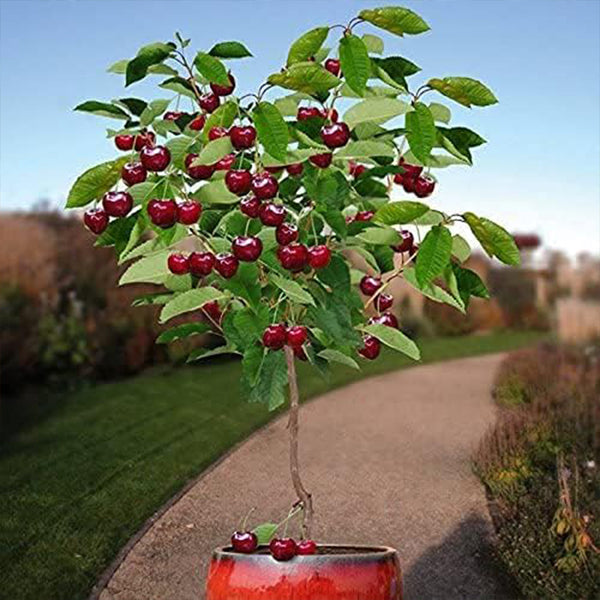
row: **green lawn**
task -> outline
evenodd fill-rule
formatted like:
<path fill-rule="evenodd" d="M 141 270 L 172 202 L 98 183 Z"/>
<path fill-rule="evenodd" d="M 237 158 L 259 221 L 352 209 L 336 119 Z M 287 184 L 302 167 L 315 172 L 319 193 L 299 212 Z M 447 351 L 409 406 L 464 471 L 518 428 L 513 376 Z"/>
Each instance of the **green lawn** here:
<path fill-rule="evenodd" d="M 16 435 L 0 448 L 0 571 L 2 575 L 2 597 L 13 600 L 76 600 L 86 597 L 95 581 L 125 543 L 161 505 L 232 446 L 273 417 L 262 406 L 246 404 L 240 397 L 238 362 L 221 362 L 186 368 L 168 368 L 123 381 L 101 385 L 69 394 L 46 420 Z M 513 349 L 542 339 L 538 333 L 504 333 L 486 336 L 422 340 L 423 362 Z M 410 365 L 409 360 L 388 352 L 359 372 L 342 367 L 334 369 L 328 382 L 304 365 L 300 365 L 301 394 L 307 398 L 358 379 Z"/>

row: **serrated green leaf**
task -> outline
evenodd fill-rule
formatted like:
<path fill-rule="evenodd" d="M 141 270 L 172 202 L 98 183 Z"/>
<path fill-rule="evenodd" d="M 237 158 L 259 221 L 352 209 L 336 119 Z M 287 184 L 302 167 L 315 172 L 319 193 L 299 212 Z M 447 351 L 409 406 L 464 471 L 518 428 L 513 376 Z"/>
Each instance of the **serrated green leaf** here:
<path fill-rule="evenodd" d="M 208 165 L 212 165 L 225 156 L 233 152 L 233 147 L 229 136 L 225 136 L 211 141 L 203 148 L 198 157 L 193 160 L 191 166 Z"/>
<path fill-rule="evenodd" d="M 520 253 L 513 238 L 504 228 L 487 218 L 479 217 L 472 213 L 468 212 L 463 214 L 465 220 L 487 254 L 491 257 L 495 256 L 503 263 L 511 265 L 520 265 Z"/>
<path fill-rule="evenodd" d="M 226 354 L 239 354 L 239 352 L 233 347 L 229 345 L 224 345 L 212 349 L 204 348 L 199 348 L 191 352 L 188 357 L 187 360 L 188 363 L 192 362 L 196 360 L 218 356 Z"/>
<path fill-rule="evenodd" d="M 113 104 L 96 101 L 87 101 L 81 104 L 80 104 L 73 109 L 75 111 L 86 112 L 95 115 L 124 120 L 128 120 L 129 116 L 124 110 Z"/>
<path fill-rule="evenodd" d="M 369 53 L 376 54 L 383 54 L 384 48 L 384 41 L 378 36 L 371 34 L 366 34 L 362 35 L 362 39 L 366 46 Z"/>
<path fill-rule="evenodd" d="M 175 92 L 175 93 L 184 95 L 190 98 L 196 98 L 192 85 L 185 79 L 178 76 L 167 79 L 159 84 L 159 87 Z"/>
<path fill-rule="evenodd" d="M 451 111 L 444 105 L 437 103 L 433 102 L 428 105 L 434 119 L 434 121 L 438 122 L 449 123 L 451 119 Z"/>
<path fill-rule="evenodd" d="M 360 141 L 352 141 L 347 144 L 336 152 L 334 156 L 336 158 L 352 158 L 395 157 L 395 152 L 394 147 L 383 142 L 380 142 L 368 140 L 362 140 Z"/>
<path fill-rule="evenodd" d="M 400 100 L 394 98 L 380 97 L 372 97 L 364 100 L 352 106 L 344 115 L 344 120 L 352 130 L 358 123 L 369 123 L 382 124 L 395 117 L 406 113 L 410 108 L 409 104 Z"/>
<path fill-rule="evenodd" d="M 487 106 L 499 102 L 492 91 L 479 81 L 468 77 L 446 77 L 442 79 L 434 78 L 429 80 L 428 85 L 439 92 L 443 95 L 467 107 L 476 106 Z"/>
<path fill-rule="evenodd" d="M 336 362 L 357 370 L 361 370 L 359 366 L 353 359 L 346 355 L 341 352 L 334 349 L 325 349 L 318 353 L 318 356 L 325 359 L 329 362 Z"/>
<path fill-rule="evenodd" d="M 389 347 L 406 355 L 414 360 L 420 360 L 420 352 L 418 347 L 413 341 L 400 331 L 395 328 L 379 324 L 365 325 L 360 329 L 364 332 L 375 337 Z"/>
<path fill-rule="evenodd" d="M 233 204 L 239 202 L 239 197 L 228 190 L 225 184 L 224 180 L 216 180 L 202 185 L 197 191 L 192 194 L 192 198 L 199 200 L 203 203 L 208 204 Z"/>
<path fill-rule="evenodd" d="M 123 157 L 118 159 L 99 164 L 87 170 L 81 175 L 77 179 L 71 188 L 66 203 L 66 208 L 72 208 L 85 206 L 94 200 L 98 199 L 111 189 L 118 182 L 123 165 L 128 161 L 128 157 Z"/>
<path fill-rule="evenodd" d="M 223 64 L 220 60 L 204 52 L 198 52 L 194 60 L 194 64 L 199 73 L 206 78 L 209 82 L 224 86 L 228 86 L 230 82 L 226 67 Z"/>
<path fill-rule="evenodd" d="M 258 104 L 253 111 L 252 116 L 257 132 L 258 138 L 267 153 L 278 160 L 286 160 L 288 142 L 289 142 L 288 128 L 280 112 L 272 103 L 262 101 Z"/>
<path fill-rule="evenodd" d="M 147 106 L 142 113 L 140 117 L 140 125 L 145 127 L 149 125 L 159 116 L 166 111 L 170 103 L 170 100 L 164 99 L 160 99 L 150 102 Z"/>
<path fill-rule="evenodd" d="M 191 138 L 181 135 L 183 136 L 178 136 L 167 141 L 165 145 L 169 150 L 171 154 L 171 161 L 173 165 L 182 170 L 185 170 L 185 159 L 193 142 Z"/>
<path fill-rule="evenodd" d="M 167 75 L 176 76 L 178 73 L 176 69 L 162 63 L 157 63 L 159 64 L 148 66 L 147 75 Z M 112 64 L 107 70 L 107 72 L 117 74 L 125 74 L 130 61 L 127 59 L 122 59 Z"/>
<path fill-rule="evenodd" d="M 464 306 L 460 303 L 450 294 L 442 288 L 432 283 L 427 284 L 422 286 L 418 283 L 415 272 L 415 269 L 411 267 L 404 270 L 403 275 L 404 280 L 412 287 L 428 298 L 436 302 L 447 304 L 464 313 Z"/>
<path fill-rule="evenodd" d="M 305 33 L 292 44 L 289 51 L 286 63 L 288 67 L 296 63 L 307 61 L 315 55 L 322 46 L 329 33 L 329 27 L 317 27 Z"/>
<path fill-rule="evenodd" d="M 327 91 L 332 88 L 338 86 L 341 82 L 340 80 L 320 65 L 312 62 L 303 62 L 293 64 L 290 68 L 282 72 L 270 75 L 268 79 L 268 83 L 288 89 L 306 93 L 311 95 Z"/>
<path fill-rule="evenodd" d="M 267 545 L 271 540 L 274 536 L 278 528 L 278 524 L 270 523 L 264 523 L 254 528 L 253 531 L 257 537 L 259 545 Z"/>
<path fill-rule="evenodd" d="M 241 263 L 235 276 L 223 282 L 223 287 L 231 292 L 236 296 L 244 298 L 257 313 L 261 304 L 261 288 L 258 267 L 256 263 Z"/>
<path fill-rule="evenodd" d="M 161 63 L 168 57 L 175 48 L 174 44 L 170 43 L 165 44 L 160 42 L 147 45 L 141 48 L 138 52 L 135 58 L 128 62 L 125 68 L 126 82 L 126 87 L 137 81 L 143 79 L 151 66 Z"/>
<path fill-rule="evenodd" d="M 270 276 L 270 281 L 280 289 L 292 300 L 301 304 L 310 304 L 314 305 L 314 301 L 311 295 L 295 281 L 274 274 Z"/>
<path fill-rule="evenodd" d="M 432 227 L 423 240 L 419 247 L 417 263 L 415 268 L 417 280 L 421 286 L 431 283 L 435 278 L 441 274 L 451 258 L 452 242 L 452 238 L 449 230 L 440 224 Z"/>
<path fill-rule="evenodd" d="M 472 158 L 470 148 L 476 147 L 486 143 L 486 140 L 470 129 L 462 127 L 450 128 L 438 127 L 437 128 L 441 145 L 450 153 L 461 158 L 466 158 L 469 164 L 472 164 Z"/>
<path fill-rule="evenodd" d="M 222 291 L 209 286 L 190 290 L 177 295 L 164 306 L 160 314 L 159 320 L 162 324 L 174 317 L 184 313 L 200 309 L 204 305 L 209 302 L 222 299 L 226 297 L 223 291 Z"/>
<path fill-rule="evenodd" d="M 467 241 L 462 237 L 457 234 L 452 237 L 452 255 L 457 258 L 461 262 L 465 262 L 469 258 L 471 254 L 471 250 L 469 245 Z"/>
<path fill-rule="evenodd" d="M 280 351 L 272 351 L 266 353 L 256 384 L 251 391 L 249 399 L 250 402 L 259 402 L 267 404 L 270 411 L 275 410 L 285 402 L 286 398 L 287 376 L 287 367 L 284 353 Z"/>
<path fill-rule="evenodd" d="M 408 88 L 406 78 L 417 73 L 421 70 L 416 64 L 403 57 L 397 56 L 391 56 L 384 58 L 378 58 L 374 57 L 371 59 L 373 67 L 372 71 L 372 75 L 393 86 L 399 86 L 406 91 Z"/>
<path fill-rule="evenodd" d="M 414 106 L 414 110 L 406 114 L 406 138 L 413 154 L 421 161 L 427 161 L 435 144 L 436 138 L 436 129 L 432 114 L 427 106 L 423 103 L 417 102 Z"/>
<path fill-rule="evenodd" d="M 251 52 L 241 43 L 236 41 L 229 41 L 225 42 L 221 42 L 214 45 L 209 52 L 210 55 L 218 58 L 227 59 L 250 57 L 252 56 Z"/>
<path fill-rule="evenodd" d="M 384 245 L 391 246 L 399 243 L 400 239 L 397 231 L 390 227 L 369 227 L 356 236 L 359 239 L 365 243 L 377 245 Z"/>
<path fill-rule="evenodd" d="M 142 258 L 130 266 L 121 277 L 119 281 L 119 285 L 123 285 L 135 283 L 145 283 L 162 284 L 170 273 L 168 268 L 167 261 L 170 251 L 164 250 Z"/>
<path fill-rule="evenodd" d="M 161 333 L 157 338 L 156 343 L 161 344 L 170 343 L 174 341 L 200 334 L 206 333 L 211 331 L 210 326 L 205 323 L 187 323 L 173 327 Z"/>
<path fill-rule="evenodd" d="M 360 18 L 371 23 L 380 28 L 400 36 L 405 34 L 414 35 L 428 31 L 430 29 L 426 22 L 418 15 L 412 11 L 406 8 L 392 6 L 372 9 L 364 9 L 359 14 Z"/>
<path fill-rule="evenodd" d="M 411 201 L 401 201 L 397 202 L 391 202 L 378 209 L 373 220 L 389 225 L 399 225 L 413 222 L 417 218 L 421 217 L 429 211 L 429 207 L 421 202 Z"/>
<path fill-rule="evenodd" d="M 468 306 L 470 297 L 472 296 L 489 299 L 490 295 L 485 284 L 477 273 L 469 269 L 464 268 L 452 262 L 451 268 L 456 279 L 458 291 L 465 306 Z"/>
<path fill-rule="evenodd" d="M 369 56 L 367 48 L 362 39 L 354 35 L 346 35 L 340 40 L 339 47 L 339 52 L 341 67 L 347 85 L 361 97 L 364 93 L 371 69 Z"/>

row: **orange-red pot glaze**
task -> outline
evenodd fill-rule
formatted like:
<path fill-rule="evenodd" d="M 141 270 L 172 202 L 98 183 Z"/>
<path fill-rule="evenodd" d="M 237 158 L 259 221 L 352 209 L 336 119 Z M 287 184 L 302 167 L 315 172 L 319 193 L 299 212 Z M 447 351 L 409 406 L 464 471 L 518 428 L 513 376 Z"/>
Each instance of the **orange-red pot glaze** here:
<path fill-rule="evenodd" d="M 304 556 L 298 556 L 287 562 L 278 562 L 262 549 L 250 555 L 236 553 L 227 548 L 216 550 L 211 561 L 207 584 L 207 600 L 402 600 L 402 581 L 397 553 L 392 548 L 366 547 L 321 546 L 321 552 L 330 549 L 334 552 Z"/>

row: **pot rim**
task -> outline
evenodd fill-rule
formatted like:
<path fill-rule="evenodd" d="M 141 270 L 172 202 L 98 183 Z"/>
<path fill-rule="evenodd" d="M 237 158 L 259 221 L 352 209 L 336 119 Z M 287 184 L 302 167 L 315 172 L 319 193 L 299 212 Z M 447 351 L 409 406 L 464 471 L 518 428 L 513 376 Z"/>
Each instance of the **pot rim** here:
<path fill-rule="evenodd" d="M 312 562 L 334 562 L 338 561 L 349 562 L 376 562 L 396 557 L 398 553 L 394 548 L 386 546 L 346 544 L 319 544 L 319 548 L 346 549 L 350 551 L 346 553 L 342 552 L 337 552 L 330 554 L 296 555 L 291 562 L 301 561 L 309 563 Z M 251 561 L 268 560 L 278 564 L 284 565 L 289 563 L 276 561 L 269 553 L 264 553 L 256 552 L 248 554 L 233 551 L 232 546 L 223 546 L 215 549 L 213 553 L 213 559 L 225 558 L 243 561 Z M 257 550 L 268 549 L 268 545 L 259 545 Z"/>

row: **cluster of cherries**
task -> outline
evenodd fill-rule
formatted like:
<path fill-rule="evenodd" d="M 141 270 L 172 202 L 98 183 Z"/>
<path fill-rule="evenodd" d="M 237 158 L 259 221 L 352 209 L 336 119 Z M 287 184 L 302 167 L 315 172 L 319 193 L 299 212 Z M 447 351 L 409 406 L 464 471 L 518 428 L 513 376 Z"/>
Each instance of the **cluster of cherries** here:
<path fill-rule="evenodd" d="M 422 166 L 407 164 L 402 158 L 399 164 L 404 170 L 404 172 L 395 174 L 394 179 L 395 184 L 402 185 L 405 192 L 410 193 L 414 193 L 417 197 L 422 198 L 430 196 L 433 192 L 435 188 L 435 181 L 430 177 L 422 175 L 423 168 Z"/>
<path fill-rule="evenodd" d="M 285 538 L 273 538 L 269 545 L 269 550 L 274 559 L 281 561 L 288 561 L 299 555 L 312 555 L 316 553 L 317 549 L 317 544 L 312 540 L 302 540 L 298 542 L 291 538 L 283 537 Z M 231 538 L 231 543 L 234 550 L 241 553 L 248 554 L 255 552 L 258 548 L 258 539 L 255 533 L 251 531 L 235 531 Z"/>
<path fill-rule="evenodd" d="M 299 325 L 295 325 L 289 327 L 282 323 L 270 325 L 263 331 L 262 342 L 265 347 L 272 350 L 281 350 L 286 344 L 291 347 L 296 357 L 302 360 L 308 360 L 303 346 L 308 341 L 308 332 L 306 327 Z"/>

